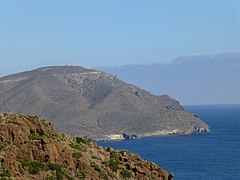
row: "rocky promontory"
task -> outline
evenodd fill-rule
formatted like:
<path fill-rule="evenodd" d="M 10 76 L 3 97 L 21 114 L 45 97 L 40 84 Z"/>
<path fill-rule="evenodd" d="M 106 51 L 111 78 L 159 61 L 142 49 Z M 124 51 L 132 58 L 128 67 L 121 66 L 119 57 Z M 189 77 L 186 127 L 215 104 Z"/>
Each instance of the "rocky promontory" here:
<path fill-rule="evenodd" d="M 109 139 L 119 137 L 125 134 L 132 137 L 137 136 L 165 135 L 174 134 L 185 134 L 207 132 L 211 131 L 209 126 L 200 119 L 192 114 L 184 110 L 180 103 L 167 95 L 154 95 L 134 85 L 126 83 L 114 76 L 110 74 L 92 69 L 86 69 L 82 67 L 74 66 L 54 66 L 52 67 L 45 67 L 0 78 L 0 112 L 19 114 L 30 114 L 39 116 L 50 120 L 61 133 L 77 136 L 85 136 L 96 139 Z"/>
<path fill-rule="evenodd" d="M 161 180 L 173 179 L 173 174 L 168 175 L 167 171 L 161 168 L 156 164 L 142 159 L 137 155 L 124 150 L 115 150 L 109 147 L 105 149 L 99 146 L 94 142 L 86 138 L 78 137 L 71 137 L 59 133 L 54 129 L 52 124 L 36 116 L 28 116 L 17 114 L 8 114 L 4 113 L 0 115 L 0 179 L 21 179 L 56 180 L 66 179 L 73 180 L 77 179 L 96 180 L 109 180 L 128 179 L 132 180 L 136 179 L 143 180 L 151 180 L 156 179 Z"/>

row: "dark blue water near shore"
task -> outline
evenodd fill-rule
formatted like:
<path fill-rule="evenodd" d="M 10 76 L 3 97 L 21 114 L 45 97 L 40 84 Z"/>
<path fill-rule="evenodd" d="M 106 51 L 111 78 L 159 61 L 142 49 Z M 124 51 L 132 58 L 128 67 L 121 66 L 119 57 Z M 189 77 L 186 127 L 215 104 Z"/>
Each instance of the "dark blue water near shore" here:
<path fill-rule="evenodd" d="M 116 149 L 126 149 L 138 154 L 145 158 L 158 164 L 169 172 L 174 172 L 176 180 L 201 180 L 240 180 L 240 105 L 217 105 L 215 106 L 187 106 L 186 109 L 197 115 L 211 126 L 211 133 L 207 134 L 202 134 L 182 136 L 152 137 L 148 137 L 136 140 L 128 141 L 106 142 L 99 142 L 98 144 L 105 147 L 110 145 Z"/>

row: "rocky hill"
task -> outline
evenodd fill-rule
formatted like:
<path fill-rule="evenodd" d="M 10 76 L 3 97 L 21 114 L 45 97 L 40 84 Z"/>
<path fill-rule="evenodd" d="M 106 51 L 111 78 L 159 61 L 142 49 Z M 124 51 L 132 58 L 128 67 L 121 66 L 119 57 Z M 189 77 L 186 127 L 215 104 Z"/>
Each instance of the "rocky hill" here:
<path fill-rule="evenodd" d="M 105 149 L 99 146 L 94 142 L 88 139 L 79 137 L 69 137 L 59 133 L 54 129 L 52 124 L 35 116 L 30 116 L 6 114 L 0 114 L 0 179 L 30 179 L 45 180 L 78 179 L 95 180 L 132 179 L 146 180 L 151 179 L 167 180 L 173 179 L 173 173 L 168 176 L 168 172 L 162 169 L 156 164 L 142 159 L 137 155 L 124 150 L 118 151 L 114 150 L 110 147 Z"/>
<path fill-rule="evenodd" d="M 209 126 L 192 114 L 185 111 L 183 107 L 177 101 L 166 95 L 156 96 L 133 85 L 128 84 L 109 74 L 102 72 L 96 70 L 73 66 L 64 66 L 60 67 L 46 67 L 37 69 L 0 78 L 0 112 L 31 114 L 36 114 L 51 121 L 60 132 L 70 135 L 83 136 L 100 139 L 115 138 L 117 134 L 120 139 L 122 133 L 139 136 L 169 134 L 185 134 L 197 132 L 206 132 L 210 131 Z"/>

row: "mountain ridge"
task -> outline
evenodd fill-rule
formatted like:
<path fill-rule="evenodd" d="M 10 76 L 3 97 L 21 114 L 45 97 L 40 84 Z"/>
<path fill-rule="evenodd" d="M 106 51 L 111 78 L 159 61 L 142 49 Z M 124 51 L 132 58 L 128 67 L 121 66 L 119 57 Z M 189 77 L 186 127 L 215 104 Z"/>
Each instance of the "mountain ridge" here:
<path fill-rule="evenodd" d="M 134 85 L 128 84 L 107 73 L 91 69 L 75 66 L 58 66 L 56 67 L 45 67 L 0 78 L 0 97 L 2 101 L 0 103 L 0 112 L 20 113 L 29 114 L 36 114 L 46 119 L 50 119 L 61 132 L 68 134 L 87 136 L 94 138 L 106 139 L 113 134 L 121 134 L 125 133 L 131 135 L 144 136 L 148 134 L 159 132 L 159 135 L 166 131 L 169 133 L 180 134 L 186 134 L 196 132 L 207 132 L 211 130 L 206 124 L 192 114 L 185 111 L 179 102 L 166 95 L 156 96 Z"/>

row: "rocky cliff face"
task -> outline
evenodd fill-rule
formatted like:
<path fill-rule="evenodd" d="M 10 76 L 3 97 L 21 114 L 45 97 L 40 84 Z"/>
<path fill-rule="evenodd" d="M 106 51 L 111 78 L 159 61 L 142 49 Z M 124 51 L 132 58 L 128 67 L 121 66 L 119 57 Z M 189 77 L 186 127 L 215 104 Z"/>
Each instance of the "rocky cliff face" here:
<path fill-rule="evenodd" d="M 0 78 L 0 112 L 31 114 L 36 114 L 51 121 L 59 131 L 68 134 L 87 136 L 93 138 L 107 139 L 112 135 L 119 134 L 123 134 L 143 136 L 148 135 L 177 134 L 185 134 L 197 132 L 207 132 L 211 130 L 204 122 L 190 113 L 186 112 L 182 106 L 177 101 L 166 95 L 156 96 L 136 86 L 128 84 L 109 74 L 95 70 L 72 66 L 66 67 L 47 67 Z"/>
<path fill-rule="evenodd" d="M 108 180 L 121 179 L 135 179 L 144 180 L 157 179 L 161 180 L 173 179 L 173 174 L 168 175 L 168 172 L 162 169 L 156 164 L 142 159 L 137 155 L 124 150 L 118 151 L 114 150 L 111 148 L 104 149 L 88 139 L 79 137 L 69 137 L 59 133 L 53 128 L 52 124 L 35 116 L 30 116 L 6 114 L 0 114 L 0 179 L 36 179 L 40 180 L 67 179 Z"/>

